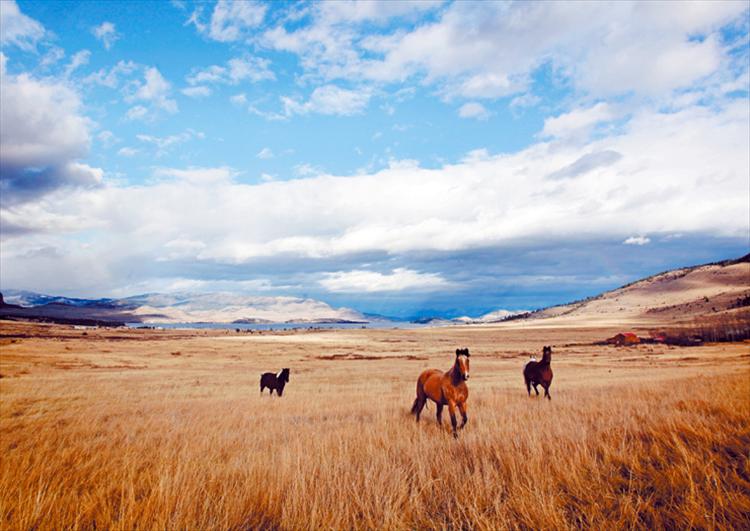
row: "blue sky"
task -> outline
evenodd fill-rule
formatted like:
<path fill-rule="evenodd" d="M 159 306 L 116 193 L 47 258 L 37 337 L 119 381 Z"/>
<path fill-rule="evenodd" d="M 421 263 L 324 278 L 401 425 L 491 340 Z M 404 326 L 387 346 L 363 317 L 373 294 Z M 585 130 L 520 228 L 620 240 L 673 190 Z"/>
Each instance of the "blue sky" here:
<path fill-rule="evenodd" d="M 588 296 L 664 269 L 738 256 L 750 247 L 750 185 L 749 14 L 746 2 L 666 3 L 368 2 L 289 3 L 231 2 L 1 2 L 2 59 L 0 185 L 0 287 L 74 296 L 124 296 L 149 291 L 228 291 L 252 294 L 308 296 L 362 311 L 398 316 L 479 314 L 498 309 L 529 309 Z"/>

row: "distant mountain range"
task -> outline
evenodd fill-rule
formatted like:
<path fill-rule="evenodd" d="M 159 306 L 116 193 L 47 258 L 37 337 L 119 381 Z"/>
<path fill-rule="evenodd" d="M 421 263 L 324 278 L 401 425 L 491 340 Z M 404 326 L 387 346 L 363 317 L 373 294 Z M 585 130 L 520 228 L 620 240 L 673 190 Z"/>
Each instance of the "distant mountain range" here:
<path fill-rule="evenodd" d="M 96 325 L 121 325 L 127 323 L 226 323 L 249 324 L 274 323 L 359 323 L 397 321 L 391 318 L 370 314 L 364 314 L 349 308 L 334 308 L 324 302 L 308 298 L 247 296 L 230 293 L 187 293 L 165 294 L 153 293 L 118 299 L 111 298 L 91 299 L 60 297 L 25 291 L 7 290 L 0 297 L 0 319 L 29 319 L 62 323 Z M 750 306 L 750 254 L 738 259 L 673 270 L 649 277 L 584 300 L 529 312 L 494 311 L 477 318 L 465 317 L 450 319 L 439 317 L 423 317 L 413 322 L 435 325 L 496 323 L 513 319 L 533 320 L 542 319 L 576 319 L 591 322 L 599 320 L 621 320 L 630 318 L 673 319 L 734 311 Z"/>
<path fill-rule="evenodd" d="M 53 296 L 26 291 L 6 290 L 0 306 L 0 317 L 11 318 L 25 318 L 65 323 L 120 325 L 126 323 L 270 323 L 303 322 L 308 323 L 366 323 L 374 319 L 349 308 L 334 308 L 323 302 L 312 299 L 289 297 L 259 297 L 222 293 L 145 294 L 121 299 L 84 299 Z"/>
<path fill-rule="evenodd" d="M 0 307 L 0 318 L 32 319 L 52 322 L 95 325 L 121 325 L 127 323 L 226 323 L 247 324 L 296 323 L 350 323 L 395 322 L 400 320 L 375 314 L 364 314 L 350 308 L 333 308 L 324 302 L 308 298 L 247 296 L 228 293 L 185 293 L 169 294 L 151 293 L 118 299 L 112 298 L 88 299 L 54 296 L 27 291 L 6 290 L 4 302 Z M 479 318 L 462 317 L 454 319 L 435 317 L 419 319 L 416 323 L 439 325 L 498 322 L 517 313 L 499 309 Z"/>

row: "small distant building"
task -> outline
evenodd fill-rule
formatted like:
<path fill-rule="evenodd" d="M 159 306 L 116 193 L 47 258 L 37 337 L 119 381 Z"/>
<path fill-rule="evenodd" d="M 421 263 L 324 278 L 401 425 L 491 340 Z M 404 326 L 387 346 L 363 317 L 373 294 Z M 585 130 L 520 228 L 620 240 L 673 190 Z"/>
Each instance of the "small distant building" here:
<path fill-rule="evenodd" d="M 630 332 L 626 332 L 622 333 L 619 333 L 612 337 L 606 340 L 606 343 L 617 346 L 627 346 L 636 345 L 641 342 L 640 338 L 634 333 Z"/>

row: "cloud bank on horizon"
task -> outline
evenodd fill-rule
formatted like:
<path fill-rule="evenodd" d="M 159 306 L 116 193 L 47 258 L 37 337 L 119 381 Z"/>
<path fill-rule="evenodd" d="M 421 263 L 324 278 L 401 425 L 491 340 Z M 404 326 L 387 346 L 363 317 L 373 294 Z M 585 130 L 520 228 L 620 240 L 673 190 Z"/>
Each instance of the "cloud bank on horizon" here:
<path fill-rule="evenodd" d="M 595 293 L 660 270 L 747 253 L 750 242 L 750 13 L 745 2 L 619 2 L 582 5 L 570 3 L 361 1 L 287 4 L 221 0 L 213 4 L 177 2 L 157 8 L 149 4 L 7 2 L 0 3 L 0 246 L 0 286 L 66 295 L 121 296 L 149 291 L 212 290 L 313 297 L 359 310 L 394 315 L 476 315 L 500 308 L 529 309 Z"/>

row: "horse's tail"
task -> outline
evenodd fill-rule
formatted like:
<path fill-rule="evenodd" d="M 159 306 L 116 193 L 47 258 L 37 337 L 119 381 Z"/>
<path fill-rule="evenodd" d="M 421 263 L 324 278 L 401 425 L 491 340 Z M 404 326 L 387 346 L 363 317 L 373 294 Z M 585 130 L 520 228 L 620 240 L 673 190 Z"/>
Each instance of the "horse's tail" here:
<path fill-rule="evenodd" d="M 417 412 L 419 400 L 418 396 L 414 401 L 411 410 L 411 414 L 416 414 Z"/>
<path fill-rule="evenodd" d="M 421 408 L 420 407 L 420 399 L 424 396 L 424 392 L 422 380 L 420 375 L 420 377 L 417 381 L 416 390 L 416 397 L 413 403 L 411 410 L 411 414 L 417 414 Z"/>
<path fill-rule="evenodd" d="M 426 395 L 424 391 L 423 383 L 421 375 L 417 382 L 416 389 L 416 397 L 413 403 L 411 410 L 411 414 L 417 414 L 421 411 L 422 407 L 426 406 Z"/>

